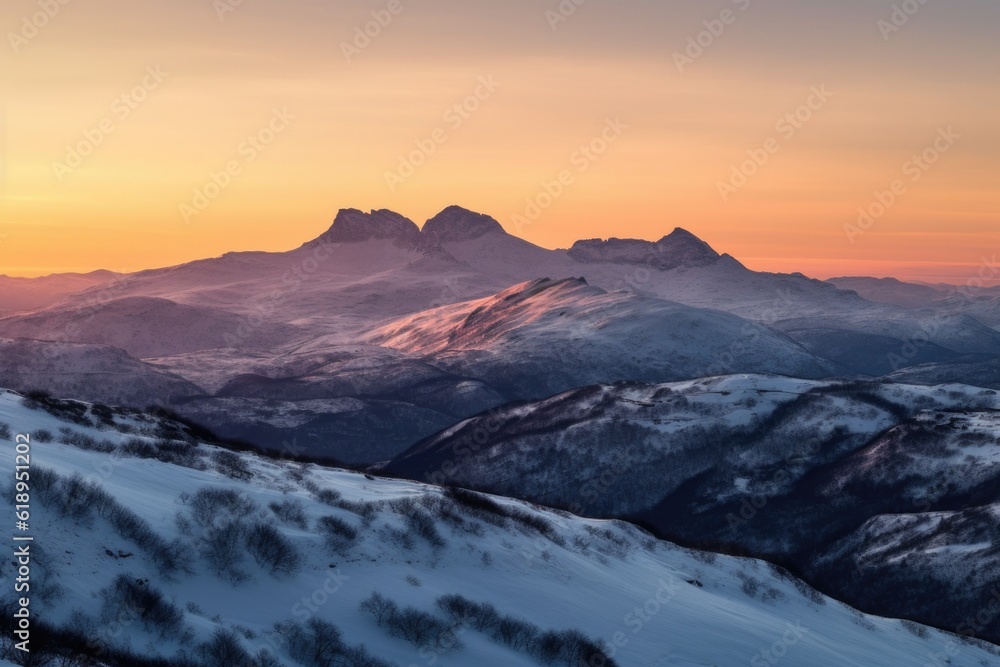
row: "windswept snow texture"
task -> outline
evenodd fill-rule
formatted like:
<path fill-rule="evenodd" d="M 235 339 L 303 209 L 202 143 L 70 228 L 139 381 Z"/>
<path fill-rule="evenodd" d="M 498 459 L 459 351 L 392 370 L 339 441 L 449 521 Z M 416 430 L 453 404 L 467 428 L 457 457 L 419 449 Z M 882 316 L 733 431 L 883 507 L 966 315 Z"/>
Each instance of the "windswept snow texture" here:
<path fill-rule="evenodd" d="M 686 550 L 652 538 L 626 523 L 583 519 L 500 497 L 472 503 L 498 509 L 476 510 L 437 487 L 243 455 L 228 459 L 214 446 L 193 443 L 183 430 L 136 413 L 117 414 L 99 430 L 23 407 L 16 394 L 0 394 L 0 418 L 16 432 L 67 431 L 76 445 L 34 441 L 31 533 L 35 537 L 32 586 L 34 622 L 88 629 L 87 638 L 106 651 L 127 645 L 144 657 L 200 657 L 200 648 L 219 630 L 234 630 L 235 644 L 251 654 L 265 649 L 279 665 L 296 665 L 289 643 L 292 630 L 316 619 L 336 625 L 349 645 L 365 644 L 369 655 L 400 665 L 508 667 L 539 664 L 523 650 L 514 650 L 465 624 L 451 626 L 463 646 L 445 651 L 390 635 L 358 606 L 375 591 L 398 603 L 445 619 L 434 603 L 441 595 L 458 594 L 549 630 L 576 629 L 602 642 L 621 666 L 706 665 L 725 667 L 781 663 L 817 667 L 889 667 L 924 664 L 942 655 L 955 667 L 997 664 L 998 656 L 983 647 L 919 625 L 865 615 L 821 595 L 762 562 Z M 251 534 L 258 522 L 272 527 L 299 562 L 274 574 L 243 546 L 244 538 L 219 543 L 229 557 L 219 562 L 195 535 L 228 529 L 234 520 Z M 167 624 L 150 616 L 113 624 L 99 621 L 117 613 L 112 585 L 120 576 L 120 587 L 161 592 L 180 617 Z M 81 507 L 59 491 L 75 475 L 96 485 L 103 501 Z M 131 511 L 147 521 L 152 532 L 141 544 L 121 536 L 122 516 Z M 173 540 L 178 548 L 172 570 L 159 548 Z M 338 539 L 324 538 L 322 526 L 338 525 Z M 13 570 L 4 564 L 0 585 L 10 587 Z M 278 514 L 271 508 L 290 504 L 302 510 Z M 145 434 L 147 430 L 160 432 L 159 442 Z"/>

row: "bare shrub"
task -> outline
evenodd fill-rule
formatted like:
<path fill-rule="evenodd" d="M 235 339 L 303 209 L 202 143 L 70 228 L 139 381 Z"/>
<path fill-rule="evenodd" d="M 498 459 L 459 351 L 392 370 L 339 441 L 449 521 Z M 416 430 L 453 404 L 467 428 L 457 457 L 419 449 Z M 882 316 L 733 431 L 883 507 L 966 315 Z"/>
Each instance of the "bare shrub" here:
<path fill-rule="evenodd" d="M 516 650 L 523 650 L 529 648 L 541 632 L 538 627 L 522 619 L 503 615 L 497 622 L 491 632 L 491 636 L 498 642 Z"/>
<path fill-rule="evenodd" d="M 241 456 L 233 452 L 225 450 L 219 450 L 212 455 L 212 460 L 219 472 L 233 479 L 242 480 L 248 480 L 253 477 L 253 473 L 250 469 L 245 459 Z"/>
<path fill-rule="evenodd" d="M 481 603 L 470 600 L 460 595 L 454 594 L 439 597 L 436 601 L 435 605 L 453 621 L 465 624 L 480 632 L 492 630 L 500 620 L 500 616 L 495 607 L 488 603 Z"/>
<path fill-rule="evenodd" d="M 202 661 L 204 667 L 255 667 L 253 658 L 243 646 L 237 634 L 231 630 L 219 629 L 208 642 L 200 645 L 197 652 Z"/>
<path fill-rule="evenodd" d="M 287 621 L 275 624 L 275 630 L 285 641 L 291 658 L 305 667 L 391 667 L 391 664 L 371 656 L 363 645 L 351 646 L 344 643 L 341 632 L 336 626 L 317 618 L 312 618 L 304 626 L 293 621 Z"/>
<path fill-rule="evenodd" d="M 438 549 L 446 546 L 446 542 L 439 532 L 434 521 L 433 517 L 423 510 L 414 506 L 410 512 L 405 518 L 406 522 L 411 531 L 429 543 L 433 548 Z"/>
<path fill-rule="evenodd" d="M 291 541 L 275 528 L 265 523 L 256 523 L 247 530 L 245 538 L 245 544 L 252 557 L 273 576 L 292 574 L 301 565 L 301 557 Z"/>
<path fill-rule="evenodd" d="M 279 519 L 292 526 L 305 530 L 309 527 L 303 504 L 299 500 L 293 499 L 288 499 L 281 502 L 273 502 L 269 504 L 269 508 Z"/>
<path fill-rule="evenodd" d="M 246 580 L 248 575 L 242 568 L 244 553 L 241 545 L 244 534 L 244 527 L 239 521 L 232 521 L 213 527 L 206 531 L 202 541 L 202 553 L 211 568 L 220 576 L 224 576 L 233 583 L 239 583 Z"/>
<path fill-rule="evenodd" d="M 361 611 L 371 614 L 375 619 L 378 626 L 383 626 L 386 622 L 388 617 L 398 612 L 398 607 L 395 602 L 387 598 L 380 593 L 375 591 L 367 598 L 361 602 L 360 607 Z"/>
<path fill-rule="evenodd" d="M 337 517 L 331 516 L 327 516 L 319 519 L 317 523 L 317 527 L 320 533 L 324 535 L 327 546 L 335 553 L 343 555 L 347 552 L 358 536 L 357 530 L 351 526 L 345 521 Z"/>
<path fill-rule="evenodd" d="M 390 635 L 401 638 L 418 647 L 433 646 L 439 646 L 446 640 L 450 646 L 455 647 L 449 636 L 451 629 L 448 625 L 431 614 L 412 607 L 408 607 L 388 616 L 384 625 Z"/>
<path fill-rule="evenodd" d="M 208 527 L 218 520 L 231 521 L 234 517 L 238 518 L 248 516 L 254 513 L 259 509 L 256 503 L 235 489 L 209 488 L 204 488 L 199 490 L 187 501 L 191 508 L 192 519 L 199 525 L 203 527 Z"/>
<path fill-rule="evenodd" d="M 166 600 L 161 592 L 152 586 L 146 581 L 138 579 L 126 574 L 119 574 L 111 585 L 102 590 L 103 605 L 102 612 L 102 620 L 109 621 L 119 616 L 122 610 L 127 610 L 141 620 L 146 630 L 157 632 L 161 638 L 178 637 L 182 632 L 184 615 L 180 608 Z"/>

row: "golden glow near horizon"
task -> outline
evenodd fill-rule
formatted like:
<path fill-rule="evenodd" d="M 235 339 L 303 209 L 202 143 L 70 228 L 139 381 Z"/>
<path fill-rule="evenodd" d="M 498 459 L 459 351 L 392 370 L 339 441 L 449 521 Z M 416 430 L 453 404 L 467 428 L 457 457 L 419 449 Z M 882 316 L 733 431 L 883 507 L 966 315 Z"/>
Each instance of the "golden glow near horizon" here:
<path fill-rule="evenodd" d="M 994 37 L 1000 5 L 982 0 L 919 4 L 848 1 L 837 4 L 743 0 L 704 2 L 525 0 L 508 3 L 389 0 L 338 4 L 279 0 L 188 0 L 138 3 L 119 0 L 13 0 L 0 11 L 0 113 L 0 274 L 30 275 L 101 268 L 123 271 L 168 265 L 234 250 L 287 250 L 323 232 L 339 208 L 391 208 L 420 223 L 450 203 L 492 214 L 511 232 L 545 247 L 568 247 L 575 239 L 612 236 L 656 239 L 680 225 L 755 269 L 814 275 L 890 275 L 913 280 L 962 282 L 998 251 L 999 50 Z"/>

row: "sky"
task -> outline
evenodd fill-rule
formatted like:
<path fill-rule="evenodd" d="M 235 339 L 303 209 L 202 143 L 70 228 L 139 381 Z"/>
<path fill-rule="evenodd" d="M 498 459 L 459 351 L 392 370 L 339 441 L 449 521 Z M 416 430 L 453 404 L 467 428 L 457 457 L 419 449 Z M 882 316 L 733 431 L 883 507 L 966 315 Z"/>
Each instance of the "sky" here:
<path fill-rule="evenodd" d="M 755 269 L 815 275 L 890 275 L 910 280 L 966 282 L 998 249 L 1000 106 L 1000 4 L 992 0 L 925 1 L 655 0 L 370 0 L 351 2 L 305 0 L 7 0 L 0 16 L 0 273 L 25 276 L 103 268 L 127 272 L 240 250 L 289 250 L 325 231 L 339 208 L 393 209 L 420 223 L 452 203 L 490 214 L 512 232 L 544 247 L 567 247 L 579 238 L 659 238 L 679 225 Z"/>

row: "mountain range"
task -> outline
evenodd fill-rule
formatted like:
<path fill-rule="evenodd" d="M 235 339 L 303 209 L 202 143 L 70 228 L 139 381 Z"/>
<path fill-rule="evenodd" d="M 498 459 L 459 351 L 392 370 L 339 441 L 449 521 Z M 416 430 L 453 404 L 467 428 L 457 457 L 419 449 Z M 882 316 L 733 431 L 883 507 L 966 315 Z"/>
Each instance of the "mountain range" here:
<path fill-rule="evenodd" d="M 679 227 L 658 239 L 583 239 L 566 249 L 545 249 L 510 234 L 493 218 L 453 205 L 420 225 L 393 211 L 342 209 L 326 232 L 288 252 L 238 252 L 124 275 L 105 271 L 0 281 L 0 434 L 33 431 L 40 463 L 32 473 L 39 502 L 41 631 L 64 663 L 129 595 L 159 610 L 103 644 L 100 667 L 442 664 L 691 665 L 774 665 L 785 653 L 808 665 L 995 664 L 1000 631 L 994 573 L 1000 562 L 1000 289 L 920 284 L 860 276 L 830 279 L 754 271 Z M 339 603 L 308 608 L 312 589 Z M 0 641 L 0 665 L 13 654 Z"/>
<path fill-rule="evenodd" d="M 917 378 L 951 378 L 973 370 L 991 387 L 999 380 L 990 361 L 1000 357 L 1000 304 L 988 293 L 956 302 L 940 286 L 902 285 L 898 299 L 856 280 L 821 282 L 801 275 L 754 272 L 679 227 L 655 242 L 614 238 L 582 240 L 565 250 L 547 250 L 511 235 L 493 218 L 452 205 L 420 226 L 392 211 L 341 210 L 328 231 L 290 252 L 238 252 L 172 267 L 119 275 L 103 272 L 30 280 L 32 300 L 5 299 L 0 338 L 81 344 L 76 353 L 89 356 L 129 354 L 129 390 L 84 389 L 79 398 L 101 400 L 110 392 L 137 406 L 161 402 L 228 435 L 268 447 L 291 442 L 313 454 L 367 463 L 385 460 L 455 421 L 513 400 L 535 400 L 573 387 L 627 379 L 660 383 L 720 374 L 772 372 L 806 378 L 915 372 Z M 55 389 L 38 359 L 0 359 L 0 371 L 19 389 Z M 164 391 L 160 377 L 184 380 Z"/>

